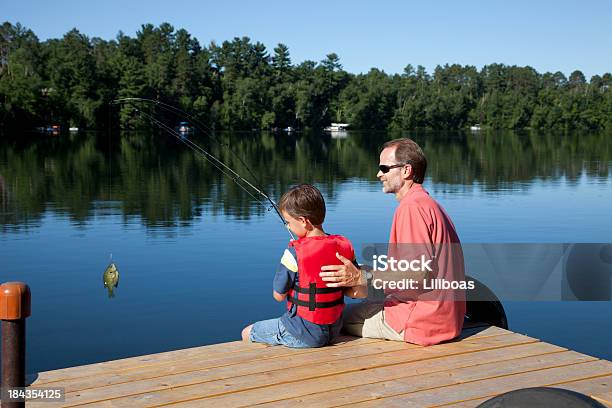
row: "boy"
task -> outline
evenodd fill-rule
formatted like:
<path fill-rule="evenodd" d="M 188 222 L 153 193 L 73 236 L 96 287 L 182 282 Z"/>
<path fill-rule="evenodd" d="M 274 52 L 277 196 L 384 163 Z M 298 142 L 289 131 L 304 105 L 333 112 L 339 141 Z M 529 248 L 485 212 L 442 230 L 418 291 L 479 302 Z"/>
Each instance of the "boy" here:
<path fill-rule="evenodd" d="M 351 288 L 328 288 L 319 276 L 321 266 L 329 264 L 340 264 L 336 253 L 354 261 L 354 250 L 349 240 L 339 235 L 327 235 L 322 228 L 325 215 L 325 202 L 319 190 L 312 185 L 302 184 L 292 188 L 281 197 L 279 208 L 290 229 L 298 239 L 290 242 L 283 255 L 273 283 L 273 298 L 279 302 L 287 299 L 287 312 L 279 318 L 260 321 L 246 327 L 242 332 L 242 340 L 298 348 L 320 347 L 327 345 L 339 334 L 342 324 L 343 298 L 345 290 L 352 294 Z"/>

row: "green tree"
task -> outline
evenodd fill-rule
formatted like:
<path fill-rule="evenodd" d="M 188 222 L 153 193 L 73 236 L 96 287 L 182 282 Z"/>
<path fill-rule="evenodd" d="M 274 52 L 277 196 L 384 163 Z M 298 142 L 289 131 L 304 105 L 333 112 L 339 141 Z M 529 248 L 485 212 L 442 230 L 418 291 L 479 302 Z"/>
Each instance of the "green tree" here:
<path fill-rule="evenodd" d="M 147 87 L 146 80 L 145 69 L 140 61 L 134 57 L 126 56 L 122 62 L 119 82 L 118 93 L 118 98 L 139 98 L 146 94 Z M 136 128 L 141 126 L 145 123 L 142 118 L 135 115 L 134 107 L 130 104 L 123 104 L 120 106 L 119 117 L 121 126 L 127 128 Z"/>
<path fill-rule="evenodd" d="M 63 123 L 82 127 L 95 126 L 97 110 L 104 104 L 96 90 L 98 83 L 95 60 L 92 47 L 88 38 L 77 30 L 73 29 L 63 36 L 62 41 L 54 40 L 48 41 L 46 45 L 47 59 L 46 70 L 49 76 L 49 86 L 53 91 L 49 98 L 55 106 L 59 106 L 59 111 L 56 117 Z"/>
<path fill-rule="evenodd" d="M 272 58 L 272 66 L 274 70 L 276 80 L 279 81 L 286 80 L 291 68 L 291 62 L 289 50 L 285 44 L 279 43 L 277 47 L 274 50 L 274 55 Z"/>
<path fill-rule="evenodd" d="M 0 123 L 37 122 L 44 114 L 41 110 L 44 98 L 48 90 L 45 89 L 40 70 L 42 60 L 40 43 L 34 33 L 18 24 L 14 26 L 6 21 L 0 28 Z"/>

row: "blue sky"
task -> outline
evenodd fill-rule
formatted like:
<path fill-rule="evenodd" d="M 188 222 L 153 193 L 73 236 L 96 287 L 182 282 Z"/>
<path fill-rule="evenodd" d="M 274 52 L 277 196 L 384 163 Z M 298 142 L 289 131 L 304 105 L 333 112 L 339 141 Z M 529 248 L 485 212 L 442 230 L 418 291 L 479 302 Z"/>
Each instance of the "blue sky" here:
<path fill-rule="evenodd" d="M 523 66 L 530 65 L 540 72 L 560 70 L 567 75 L 576 69 L 582 70 L 586 77 L 612 71 L 612 0 L 584 1 L 547 0 L 479 1 L 321 1 L 208 1 L 108 0 L 97 2 L 59 0 L 49 1 L 2 0 L 2 20 L 21 23 L 35 32 L 41 40 L 60 37 L 74 26 L 87 36 L 113 39 L 120 30 L 132 37 L 143 23 L 169 22 L 176 28 L 185 28 L 205 45 L 213 40 L 220 42 L 239 36 L 248 36 L 254 41 L 261 41 L 271 50 L 280 42 L 288 44 L 294 64 L 309 59 L 319 61 L 332 51 L 338 54 L 345 69 L 352 73 L 366 72 L 373 66 L 391 73 L 401 72 L 407 64 L 424 65 L 430 73 L 437 64 L 454 63 L 475 65 L 480 69 L 483 65 L 494 62 Z"/>

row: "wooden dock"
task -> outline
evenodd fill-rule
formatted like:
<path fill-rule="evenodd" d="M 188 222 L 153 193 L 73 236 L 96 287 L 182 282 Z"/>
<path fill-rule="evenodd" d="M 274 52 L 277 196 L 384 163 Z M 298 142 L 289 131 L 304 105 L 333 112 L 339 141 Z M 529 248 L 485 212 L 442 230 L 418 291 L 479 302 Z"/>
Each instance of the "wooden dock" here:
<path fill-rule="evenodd" d="M 464 330 L 461 339 L 434 346 L 424 347 L 398 342 L 370 339 L 342 338 L 335 345 L 317 349 L 291 349 L 279 346 L 271 347 L 259 344 L 249 344 L 237 341 L 39 373 L 32 387 L 65 387 L 66 398 L 63 403 L 37 402 L 26 405 L 47 408 L 55 406 L 137 407 L 141 406 L 214 407 L 272 406 L 332 407 L 349 405 L 357 407 L 426 407 L 430 406 L 473 407 L 493 396 L 515 389 L 537 386 L 553 386 L 577 391 L 591 396 L 606 405 L 612 406 L 612 362 L 589 356 L 496 327 L 473 327 Z"/>

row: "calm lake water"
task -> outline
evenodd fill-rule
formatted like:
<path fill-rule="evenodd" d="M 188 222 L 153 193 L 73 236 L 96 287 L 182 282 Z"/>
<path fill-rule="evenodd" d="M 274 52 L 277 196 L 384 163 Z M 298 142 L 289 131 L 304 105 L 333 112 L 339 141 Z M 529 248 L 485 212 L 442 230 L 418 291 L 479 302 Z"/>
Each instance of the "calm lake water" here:
<path fill-rule="evenodd" d="M 239 339 L 240 330 L 251 322 L 280 315 L 285 307 L 271 298 L 271 278 L 289 237 L 274 213 L 255 201 L 209 164 L 167 135 L 131 133 L 111 136 L 97 134 L 2 136 L 0 147 L 0 281 L 25 280 L 32 289 L 32 315 L 28 320 L 28 372 L 38 371 Z M 386 242 L 396 202 L 393 196 L 383 194 L 376 179 L 379 144 L 390 138 L 409 134 L 422 145 L 430 163 L 424 187 L 448 210 L 464 243 L 510 242 L 539 243 L 612 242 L 612 133 L 540 133 L 484 132 L 479 134 L 438 132 L 382 133 L 354 132 L 339 140 L 320 134 L 276 134 L 226 133 L 216 135 L 250 166 L 269 195 L 277 199 L 287 187 L 300 181 L 319 186 L 327 201 L 326 232 L 346 234 L 358 249 L 363 243 Z M 511 330 L 599 357 L 612 359 L 612 302 L 504 302 Z M 193 138 L 246 176 L 248 172 L 226 148 L 197 135 Z M 101 278 L 111 256 L 121 272 L 119 286 L 110 299 Z"/>

